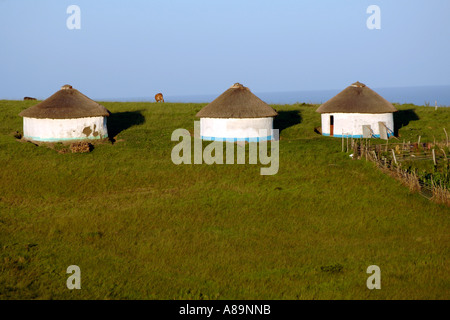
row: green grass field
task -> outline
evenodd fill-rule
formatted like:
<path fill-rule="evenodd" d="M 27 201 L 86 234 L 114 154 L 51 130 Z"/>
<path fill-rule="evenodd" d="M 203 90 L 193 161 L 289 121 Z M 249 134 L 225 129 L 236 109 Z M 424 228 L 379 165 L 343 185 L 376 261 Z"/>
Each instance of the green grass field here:
<path fill-rule="evenodd" d="M 429 201 L 378 170 L 370 162 L 354 160 L 341 151 L 341 140 L 319 136 L 313 130 L 320 125 L 320 115 L 314 111 L 317 106 L 297 105 L 273 106 L 281 113 L 275 125 L 281 128 L 280 165 L 277 175 L 263 176 L 259 174 L 262 165 L 173 165 L 170 152 L 177 143 L 170 140 L 174 129 L 183 128 L 193 131 L 195 115 L 205 104 L 101 103 L 113 113 L 109 120 L 109 129 L 116 142 L 96 144 L 93 152 L 60 154 L 53 149 L 15 140 L 14 132 L 23 130 L 19 111 L 37 103 L 32 101 L 0 101 L 0 299 L 448 299 L 450 295 L 450 208 Z M 450 131 L 450 110 L 402 105 L 396 115 L 401 140 L 429 141 L 446 139 L 442 127 Z M 81 290 L 68 290 L 66 268 L 77 264 L 81 270 Z M 381 290 L 368 290 L 366 268 L 377 264 L 381 270 Z"/>

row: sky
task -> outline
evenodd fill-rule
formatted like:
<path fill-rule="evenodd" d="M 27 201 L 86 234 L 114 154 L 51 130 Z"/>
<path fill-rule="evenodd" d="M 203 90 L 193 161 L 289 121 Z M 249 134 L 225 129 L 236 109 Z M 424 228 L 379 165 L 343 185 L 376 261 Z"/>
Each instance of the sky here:
<path fill-rule="evenodd" d="M 29 96 L 45 99 L 65 84 L 69 84 L 93 99 L 108 99 L 151 96 L 160 91 L 169 96 L 182 95 L 220 94 L 236 82 L 240 82 L 255 92 L 280 92 L 289 91 L 343 89 L 355 81 L 360 81 L 371 87 L 397 87 L 450 85 L 450 0 L 271 0 L 130 0 L 126 1 L 104 0 L 0 0 L 0 99 L 19 99 Z M 371 4 L 380 7 L 380 29 L 369 29 L 366 22 L 373 14 L 366 11 Z M 69 29 L 66 22 L 73 15 L 66 10 L 71 4 L 80 7 L 80 29 Z"/>

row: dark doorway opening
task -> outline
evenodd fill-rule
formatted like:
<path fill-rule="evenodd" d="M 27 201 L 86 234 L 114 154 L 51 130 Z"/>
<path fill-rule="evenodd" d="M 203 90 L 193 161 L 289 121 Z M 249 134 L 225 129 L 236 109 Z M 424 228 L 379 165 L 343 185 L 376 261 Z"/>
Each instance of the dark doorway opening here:
<path fill-rule="evenodd" d="M 334 134 L 334 116 L 332 115 L 330 115 L 330 136 L 333 136 Z"/>

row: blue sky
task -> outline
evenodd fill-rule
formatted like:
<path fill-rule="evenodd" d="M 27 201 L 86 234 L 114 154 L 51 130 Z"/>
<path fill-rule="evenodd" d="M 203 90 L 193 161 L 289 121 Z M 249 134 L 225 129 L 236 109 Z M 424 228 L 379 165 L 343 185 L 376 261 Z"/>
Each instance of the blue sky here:
<path fill-rule="evenodd" d="M 103 0 L 40 0 L 0 0 L 0 99 L 22 99 L 24 95 L 44 99 L 68 82 L 91 98 L 106 99 L 152 96 L 157 92 L 174 95 L 219 94 L 236 82 L 242 83 L 255 92 L 342 89 L 356 81 L 361 81 L 372 87 L 397 87 L 435 85 L 450 85 L 450 1 L 381 0 L 280 0 L 276 1 L 236 0 L 131 0 L 125 1 Z M 68 5 L 77 4 L 81 10 L 81 30 L 69 30 L 66 25 Z M 381 10 L 381 30 L 368 30 L 366 22 L 370 15 L 365 11 L 369 5 L 378 5 Z"/>

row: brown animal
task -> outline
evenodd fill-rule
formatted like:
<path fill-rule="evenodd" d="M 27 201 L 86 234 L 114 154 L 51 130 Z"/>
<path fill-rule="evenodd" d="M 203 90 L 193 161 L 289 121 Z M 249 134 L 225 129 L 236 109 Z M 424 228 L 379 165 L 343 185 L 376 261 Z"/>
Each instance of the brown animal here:
<path fill-rule="evenodd" d="M 24 100 L 38 100 L 36 98 L 28 97 L 24 97 Z"/>
<path fill-rule="evenodd" d="M 155 96 L 156 103 L 157 102 L 161 102 L 161 100 L 164 104 L 163 94 L 161 93 L 157 93 Z"/>

